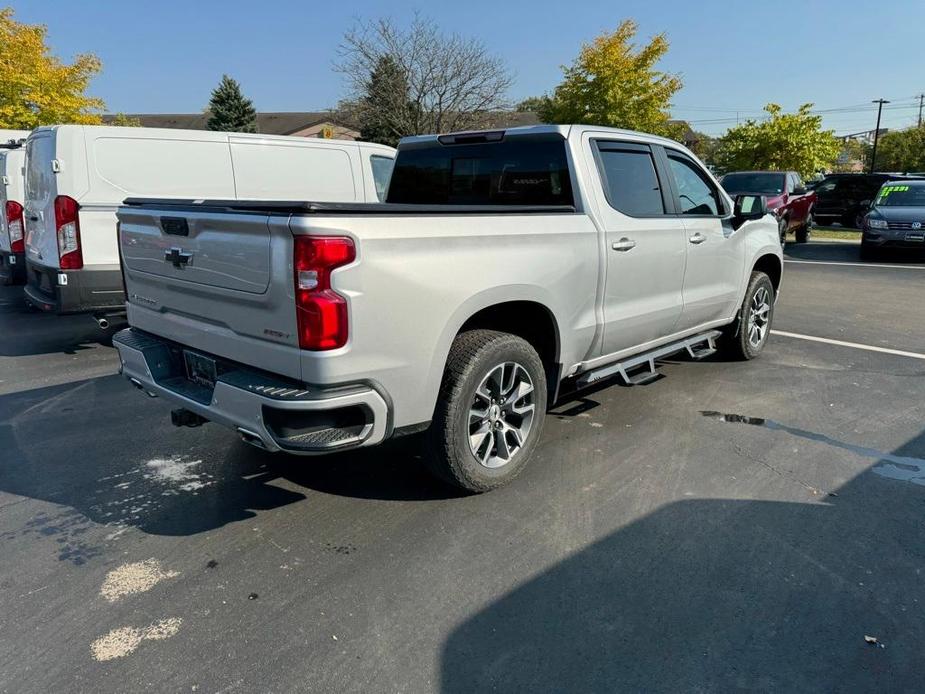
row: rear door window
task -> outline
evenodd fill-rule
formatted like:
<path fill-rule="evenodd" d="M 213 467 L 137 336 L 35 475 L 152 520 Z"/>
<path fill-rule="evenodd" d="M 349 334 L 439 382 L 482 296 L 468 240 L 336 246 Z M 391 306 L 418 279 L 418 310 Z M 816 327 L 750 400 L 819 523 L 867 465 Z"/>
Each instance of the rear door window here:
<path fill-rule="evenodd" d="M 549 139 L 513 139 L 469 144 L 442 144 L 438 142 L 424 146 L 400 150 L 396 158 L 386 199 L 391 203 L 419 204 L 556 206 L 574 204 L 565 141 L 557 136 Z"/>
<path fill-rule="evenodd" d="M 633 217 L 647 217 L 664 215 L 666 211 L 660 183 L 651 149 L 648 145 L 599 140 L 595 143 L 600 172 L 607 200 L 614 209 Z"/>

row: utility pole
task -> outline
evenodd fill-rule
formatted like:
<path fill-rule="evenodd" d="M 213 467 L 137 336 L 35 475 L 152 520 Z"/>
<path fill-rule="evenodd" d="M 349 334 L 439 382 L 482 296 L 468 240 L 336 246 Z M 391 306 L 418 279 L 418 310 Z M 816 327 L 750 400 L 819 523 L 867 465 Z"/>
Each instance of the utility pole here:
<path fill-rule="evenodd" d="M 871 157 L 870 169 L 870 173 L 874 173 L 875 169 L 877 148 L 881 119 L 883 105 L 891 102 L 882 98 L 877 100 L 873 100 L 872 103 L 878 104 L 878 113 L 876 127 L 874 134 L 874 139 Z"/>
<path fill-rule="evenodd" d="M 918 127 L 922 127 L 923 117 L 923 103 L 925 103 L 925 93 L 923 93 L 918 96 L 919 100 Z"/>

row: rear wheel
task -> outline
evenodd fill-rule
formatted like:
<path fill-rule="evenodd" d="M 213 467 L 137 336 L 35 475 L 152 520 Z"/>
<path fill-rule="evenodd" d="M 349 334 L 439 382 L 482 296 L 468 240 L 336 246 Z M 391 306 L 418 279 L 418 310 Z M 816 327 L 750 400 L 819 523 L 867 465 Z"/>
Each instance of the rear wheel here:
<path fill-rule="evenodd" d="M 506 484 L 519 474 L 527 463 L 539 439 L 545 415 L 547 393 L 545 372 L 542 361 L 533 347 L 519 336 L 489 330 L 471 330 L 458 335 L 451 348 L 433 421 L 426 437 L 426 459 L 432 472 L 445 481 L 471 492 L 484 492 Z"/>
<path fill-rule="evenodd" d="M 781 218 L 779 221 L 778 226 L 780 240 L 782 247 L 785 243 L 789 224 L 787 218 Z"/>
<path fill-rule="evenodd" d="M 749 360 L 758 356 L 767 342 L 773 320 L 775 291 L 769 276 L 759 271 L 753 271 L 745 294 L 738 321 L 728 328 L 725 338 L 727 350 L 731 357 L 743 360 Z"/>

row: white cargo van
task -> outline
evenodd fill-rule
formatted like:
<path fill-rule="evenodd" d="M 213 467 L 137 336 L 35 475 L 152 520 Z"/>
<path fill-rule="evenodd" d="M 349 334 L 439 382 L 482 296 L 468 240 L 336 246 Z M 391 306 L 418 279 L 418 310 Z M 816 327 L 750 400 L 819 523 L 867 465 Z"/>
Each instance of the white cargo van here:
<path fill-rule="evenodd" d="M 35 129 L 26 142 L 25 220 L 26 228 L 27 302 L 42 310 L 60 313 L 90 313 L 103 316 L 123 311 L 124 296 L 116 231 L 116 208 L 127 197 L 198 198 L 241 200 L 308 200 L 330 202 L 377 202 L 385 193 L 395 149 L 382 145 L 348 141 L 201 131 L 95 126 L 60 125 Z"/>
<path fill-rule="evenodd" d="M 22 284 L 25 279 L 23 210 L 24 194 L 24 150 L 20 144 L 0 145 L 0 284 Z"/>

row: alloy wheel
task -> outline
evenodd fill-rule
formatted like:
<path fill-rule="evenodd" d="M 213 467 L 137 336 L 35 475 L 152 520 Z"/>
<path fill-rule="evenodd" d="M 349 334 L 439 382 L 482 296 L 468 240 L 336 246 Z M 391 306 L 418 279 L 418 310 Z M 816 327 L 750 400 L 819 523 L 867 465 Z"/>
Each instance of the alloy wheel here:
<path fill-rule="evenodd" d="M 769 329 L 771 304 L 770 299 L 770 293 L 766 287 L 760 286 L 751 299 L 747 324 L 747 336 L 750 344 L 754 347 L 759 347 L 765 339 Z"/>
<path fill-rule="evenodd" d="M 535 395 L 533 382 L 525 367 L 515 362 L 504 362 L 490 370 L 477 388 L 468 416 L 469 447 L 473 455 L 482 466 L 489 468 L 499 468 L 509 463 L 525 444 L 533 424 L 535 413 Z"/>

